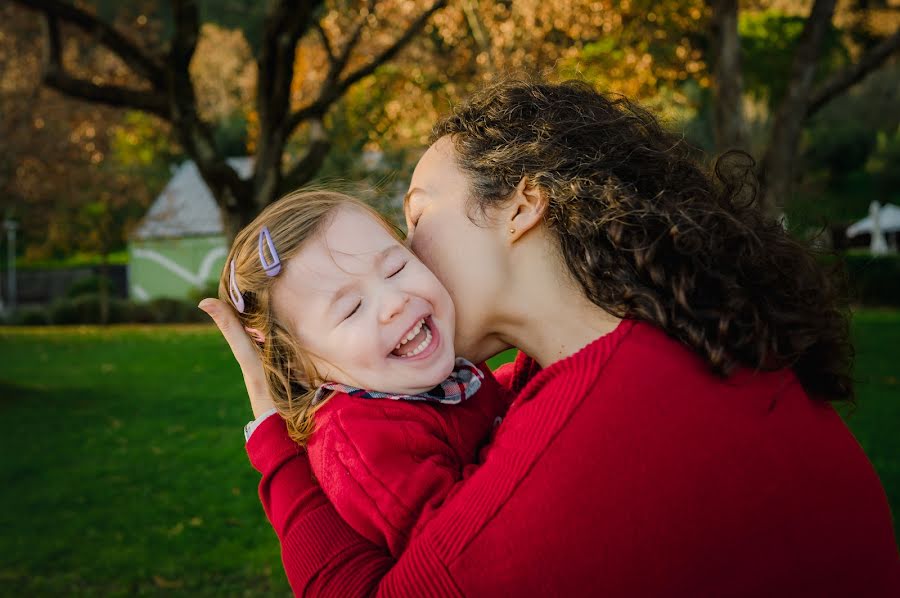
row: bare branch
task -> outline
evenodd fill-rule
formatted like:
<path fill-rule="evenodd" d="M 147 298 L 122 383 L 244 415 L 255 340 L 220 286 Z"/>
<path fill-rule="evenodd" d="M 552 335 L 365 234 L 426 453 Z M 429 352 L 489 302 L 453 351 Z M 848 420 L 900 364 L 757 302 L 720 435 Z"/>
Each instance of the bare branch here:
<path fill-rule="evenodd" d="M 161 89 L 164 81 L 164 68 L 156 60 L 110 25 L 99 19 L 94 15 L 67 3 L 56 0 L 12 0 L 21 6 L 53 16 L 80 29 L 93 37 L 117 56 L 136 73 L 149 81 L 154 88 Z"/>
<path fill-rule="evenodd" d="M 330 61 L 329 71 L 325 78 L 324 88 L 332 88 L 345 68 L 353 49 L 355 48 L 360 39 L 362 31 L 369 16 L 375 9 L 376 0 L 369 0 L 366 9 L 360 16 L 347 38 L 339 54 L 334 59 Z"/>
<path fill-rule="evenodd" d="M 321 119 L 315 119 L 310 124 L 310 138 L 305 155 L 294 164 L 283 177 L 283 186 L 287 189 L 299 188 L 309 182 L 320 168 L 330 148 L 331 143 Z"/>
<path fill-rule="evenodd" d="M 392 59 L 414 36 L 418 34 L 433 14 L 446 5 L 446 0 L 436 0 L 432 6 L 420 15 L 394 43 L 383 51 L 366 65 L 356 70 L 340 83 L 338 89 L 339 95 L 356 82 L 373 73 L 378 67 Z"/>
<path fill-rule="evenodd" d="M 446 0 L 435 0 L 434 4 L 413 21 L 398 39 L 374 58 L 370 62 L 354 71 L 342 80 L 332 79 L 327 79 L 316 100 L 293 113 L 288 120 L 287 130 L 291 132 L 304 121 L 313 118 L 321 118 L 332 104 L 345 93 L 348 88 L 363 78 L 371 74 L 380 66 L 393 58 L 414 36 L 420 32 L 432 15 L 446 5 Z M 343 50 L 347 52 L 348 44 Z"/>
<path fill-rule="evenodd" d="M 890 36 L 884 39 L 877 45 L 862 56 L 860 60 L 832 76 L 812 94 L 807 107 L 806 116 L 810 116 L 818 111 L 831 100 L 845 91 L 850 87 L 861 80 L 884 63 L 886 59 L 900 48 L 900 28 Z"/>
<path fill-rule="evenodd" d="M 163 118 L 168 118 L 167 102 L 163 94 L 153 90 L 139 90 L 120 86 L 97 84 L 89 80 L 74 77 L 65 72 L 61 56 L 61 39 L 59 27 L 59 20 L 55 14 L 46 13 L 44 17 L 45 29 L 48 45 L 48 50 L 45 61 L 43 79 L 46 85 L 66 95 L 82 100 L 101 103 L 109 106 L 133 108 L 155 114 Z"/>
<path fill-rule="evenodd" d="M 318 32 L 321 39 L 327 56 L 330 62 L 335 59 L 333 48 L 326 32 L 319 21 L 315 21 L 313 24 L 314 29 Z"/>
<path fill-rule="evenodd" d="M 95 84 L 90 81 L 70 76 L 59 70 L 52 69 L 45 72 L 44 81 L 48 86 L 74 98 L 103 104 L 114 107 L 128 108 L 140 110 L 154 114 L 164 119 L 169 117 L 166 99 L 161 93 L 137 90 L 111 85 Z"/>

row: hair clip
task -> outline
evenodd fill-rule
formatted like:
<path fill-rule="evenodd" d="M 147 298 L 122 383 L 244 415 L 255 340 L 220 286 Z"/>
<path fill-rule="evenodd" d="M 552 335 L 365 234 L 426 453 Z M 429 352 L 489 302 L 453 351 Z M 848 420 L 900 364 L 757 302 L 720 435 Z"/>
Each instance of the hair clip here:
<path fill-rule="evenodd" d="M 239 313 L 244 313 L 245 305 L 243 298 L 237 286 L 235 272 L 235 262 L 232 258 L 230 265 L 229 295 L 235 307 Z"/>
<path fill-rule="evenodd" d="M 271 277 L 275 276 L 281 271 L 281 263 L 268 229 L 265 225 L 260 232 L 258 245 L 260 261 L 266 274 Z M 265 257 L 263 239 L 268 246 L 273 261 L 269 262 Z"/>

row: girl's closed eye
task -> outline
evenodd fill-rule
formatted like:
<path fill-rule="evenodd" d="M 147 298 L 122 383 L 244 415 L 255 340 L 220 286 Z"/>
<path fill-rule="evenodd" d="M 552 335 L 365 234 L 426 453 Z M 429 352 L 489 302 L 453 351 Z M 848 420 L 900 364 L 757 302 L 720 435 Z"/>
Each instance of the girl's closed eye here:
<path fill-rule="evenodd" d="M 346 320 L 353 316 L 360 309 L 362 302 L 361 298 L 360 298 L 355 305 L 351 311 L 345 316 L 344 320 Z"/>
<path fill-rule="evenodd" d="M 408 262 L 404 262 L 401 264 L 391 269 L 391 273 L 387 276 L 387 278 L 391 278 L 398 274 L 404 269 Z"/>

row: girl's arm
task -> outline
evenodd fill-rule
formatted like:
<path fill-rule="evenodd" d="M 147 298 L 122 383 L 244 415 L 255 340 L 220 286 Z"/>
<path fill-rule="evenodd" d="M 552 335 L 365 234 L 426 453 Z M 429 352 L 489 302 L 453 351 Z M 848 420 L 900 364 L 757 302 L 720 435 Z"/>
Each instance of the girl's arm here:
<path fill-rule="evenodd" d="M 449 496 L 454 485 L 463 478 L 464 466 L 474 461 L 479 443 L 489 434 L 493 418 L 471 404 L 435 407 L 419 402 L 362 399 L 338 393 L 316 414 L 317 428 L 308 445 L 308 454 L 315 477 L 341 517 L 355 530 L 372 542 L 387 549 L 395 558 L 403 552 L 410 538 Z M 449 423 L 441 414 L 457 419 L 467 436 L 457 436 L 456 426 Z M 490 396 L 479 394 L 467 401 L 490 403 Z"/>
<path fill-rule="evenodd" d="M 259 495 L 265 511 L 280 541 L 283 564 L 290 584 L 296 595 L 302 595 L 319 575 L 338 563 L 357 562 L 362 566 L 348 570 L 346 582 L 358 589 L 354 592 L 342 595 L 367 595 L 372 588 L 364 590 L 364 586 L 371 585 L 388 571 L 395 562 L 388 554 L 357 534 L 340 517 L 313 478 L 309 461 L 304 450 L 290 439 L 283 421 L 278 417 L 269 417 L 260 423 L 247 443 L 247 451 L 252 464 L 262 475 L 259 487 Z M 337 589 L 333 595 L 340 595 L 341 591 Z"/>
<path fill-rule="evenodd" d="M 283 419 L 271 416 L 259 425 L 246 446 L 252 465 L 262 473 L 259 494 L 266 513 L 280 541 L 284 569 L 295 595 L 343 598 L 368 596 L 439 597 L 461 596 L 431 539 L 422 535 L 413 540 L 398 561 L 385 551 L 355 532 L 340 516 L 313 479 L 309 462 L 304 451 L 289 438 Z"/>

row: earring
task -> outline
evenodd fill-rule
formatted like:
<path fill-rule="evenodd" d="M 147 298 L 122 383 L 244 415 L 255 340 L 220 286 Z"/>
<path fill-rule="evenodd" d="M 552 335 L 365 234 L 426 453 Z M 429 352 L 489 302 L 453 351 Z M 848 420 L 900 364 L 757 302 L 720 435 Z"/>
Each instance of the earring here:
<path fill-rule="evenodd" d="M 514 228 L 510 228 L 509 231 L 510 234 L 514 234 L 516 231 L 516 229 Z"/>

